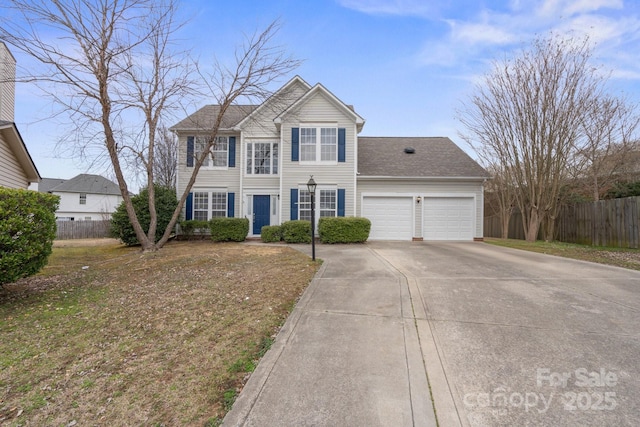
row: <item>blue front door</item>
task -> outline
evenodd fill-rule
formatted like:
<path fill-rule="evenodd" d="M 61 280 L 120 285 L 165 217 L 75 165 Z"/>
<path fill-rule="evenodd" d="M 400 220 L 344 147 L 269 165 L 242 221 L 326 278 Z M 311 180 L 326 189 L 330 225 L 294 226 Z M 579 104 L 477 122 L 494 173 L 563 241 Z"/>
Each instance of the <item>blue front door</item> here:
<path fill-rule="evenodd" d="M 253 195 L 253 234 L 257 235 L 261 234 L 261 228 L 266 225 L 270 225 L 270 195 Z"/>

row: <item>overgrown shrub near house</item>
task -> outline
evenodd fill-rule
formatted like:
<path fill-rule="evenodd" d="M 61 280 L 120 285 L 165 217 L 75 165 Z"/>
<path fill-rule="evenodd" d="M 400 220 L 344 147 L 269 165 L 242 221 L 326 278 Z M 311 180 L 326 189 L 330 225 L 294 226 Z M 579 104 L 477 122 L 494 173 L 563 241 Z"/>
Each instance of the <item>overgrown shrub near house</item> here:
<path fill-rule="evenodd" d="M 190 239 L 196 236 L 208 235 L 210 226 L 209 222 L 205 220 L 187 220 L 180 222 L 180 235 L 186 239 Z"/>
<path fill-rule="evenodd" d="M 310 221 L 302 220 L 293 220 L 284 222 L 281 226 L 282 236 L 283 240 L 287 243 L 311 243 L 311 225 Z"/>
<path fill-rule="evenodd" d="M 363 243 L 368 239 L 371 225 L 371 221 L 366 218 L 356 217 L 323 217 L 319 219 L 318 228 L 318 233 L 321 242 L 330 244 L 341 243 Z"/>
<path fill-rule="evenodd" d="M 246 218 L 235 218 L 217 217 L 210 220 L 209 223 L 211 239 L 216 242 L 224 242 L 229 241 L 240 242 L 245 240 L 249 231 L 249 220 Z"/>
<path fill-rule="evenodd" d="M 175 192 L 172 188 L 154 185 L 155 197 L 155 201 L 157 216 L 157 226 L 155 236 L 155 242 L 159 241 L 169 223 L 178 202 Z M 139 243 L 132 225 L 127 214 L 124 201 L 118 207 L 112 216 L 111 225 L 111 233 L 112 237 L 119 239 L 125 244 L 129 246 L 135 245 Z M 150 223 L 150 216 L 148 198 L 148 189 L 144 188 L 138 195 L 132 196 L 131 200 L 138 219 L 145 233 L 148 231 Z"/>
<path fill-rule="evenodd" d="M 281 226 L 275 225 L 271 225 L 269 226 L 263 226 L 261 229 L 261 241 L 266 243 L 275 242 L 280 242 L 282 239 L 282 231 Z"/>
<path fill-rule="evenodd" d="M 48 258 L 52 251 L 52 245 L 56 235 L 56 219 L 55 215 L 59 202 L 59 197 L 50 194 L 20 189 L 10 189 L 0 187 L 0 286 L 34 274 L 47 264 Z"/>

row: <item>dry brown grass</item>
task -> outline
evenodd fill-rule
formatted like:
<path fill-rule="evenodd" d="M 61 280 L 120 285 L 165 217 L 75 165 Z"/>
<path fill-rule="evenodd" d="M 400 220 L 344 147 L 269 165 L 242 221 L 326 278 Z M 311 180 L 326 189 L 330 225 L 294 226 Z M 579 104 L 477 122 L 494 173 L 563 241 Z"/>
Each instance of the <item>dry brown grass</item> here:
<path fill-rule="evenodd" d="M 40 275 L 6 286 L 0 293 L 0 424 L 5 425 L 123 425 L 217 425 L 253 367 L 318 268 L 307 256 L 286 247 L 198 242 L 173 242 L 157 253 L 142 254 L 138 250 L 111 243 L 89 247 L 67 245 L 55 247 L 49 264 Z"/>

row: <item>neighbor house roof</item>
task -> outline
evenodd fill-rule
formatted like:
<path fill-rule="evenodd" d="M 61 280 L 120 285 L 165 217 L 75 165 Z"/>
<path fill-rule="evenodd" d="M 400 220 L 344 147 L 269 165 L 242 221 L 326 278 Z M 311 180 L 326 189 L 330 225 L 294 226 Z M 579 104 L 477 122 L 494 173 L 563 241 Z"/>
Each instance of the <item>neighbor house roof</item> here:
<path fill-rule="evenodd" d="M 4 136 L 7 143 L 23 170 L 28 181 L 33 182 L 39 182 L 41 178 L 39 173 L 25 144 L 19 132 L 15 123 L 3 120 L 0 120 L 0 131 Z"/>
<path fill-rule="evenodd" d="M 46 193 L 50 192 L 53 188 L 65 182 L 66 181 L 65 179 L 51 178 L 42 178 L 38 185 L 38 191 L 41 192 Z"/>
<path fill-rule="evenodd" d="M 117 195 L 121 194 L 118 185 L 107 179 L 99 175 L 85 174 L 81 174 L 69 180 L 57 180 L 62 182 L 46 190 L 39 186 L 39 191 L 44 192 L 59 192 L 82 193 L 98 194 Z M 55 179 L 45 179 L 48 181 L 55 181 Z"/>
<path fill-rule="evenodd" d="M 489 174 L 468 155 L 447 137 L 358 137 L 358 169 L 359 177 L 378 177 L 399 178 L 403 177 L 420 178 L 488 178 Z"/>
<path fill-rule="evenodd" d="M 197 111 L 170 128 L 170 130 L 201 131 L 206 131 L 212 129 L 216 119 L 220 111 L 220 105 L 206 105 Z M 232 129 L 259 106 L 253 105 L 230 105 L 227 109 L 222 119 L 220 126 L 220 130 L 227 130 Z"/>

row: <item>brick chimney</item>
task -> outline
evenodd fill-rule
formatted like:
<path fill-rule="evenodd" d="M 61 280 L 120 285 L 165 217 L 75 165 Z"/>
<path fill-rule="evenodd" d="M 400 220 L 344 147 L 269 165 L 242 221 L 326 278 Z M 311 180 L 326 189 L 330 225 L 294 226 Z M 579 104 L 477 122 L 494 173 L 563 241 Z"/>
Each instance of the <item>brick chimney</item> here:
<path fill-rule="evenodd" d="M 15 91 L 16 61 L 4 43 L 0 41 L 0 121 L 14 122 Z"/>

